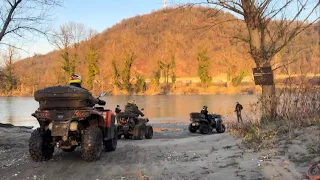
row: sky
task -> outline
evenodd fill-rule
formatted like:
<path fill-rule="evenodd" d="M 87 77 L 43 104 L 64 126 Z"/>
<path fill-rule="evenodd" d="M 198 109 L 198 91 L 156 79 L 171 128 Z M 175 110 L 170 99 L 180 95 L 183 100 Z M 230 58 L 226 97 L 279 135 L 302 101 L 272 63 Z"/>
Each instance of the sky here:
<path fill-rule="evenodd" d="M 61 25 L 71 21 L 84 24 L 87 27 L 97 30 L 98 32 L 102 32 L 106 29 L 111 27 L 122 20 L 139 15 L 151 13 L 151 12 L 162 8 L 163 6 L 163 0 L 65 0 L 62 7 L 57 8 L 55 15 L 55 20 L 52 26 L 54 29 L 58 29 Z M 22 58 L 35 55 L 33 53 L 43 54 L 47 53 L 53 50 L 53 46 L 44 38 L 33 38 L 34 40 L 32 44 L 25 45 L 23 49 L 29 53 L 21 52 Z"/>
<path fill-rule="evenodd" d="M 71 21 L 84 24 L 86 27 L 91 28 L 100 32 L 104 31 L 106 29 L 111 27 L 122 20 L 139 15 L 147 14 L 160 9 L 163 7 L 163 0 L 64 0 L 62 7 L 58 7 L 55 11 L 54 20 L 52 24 L 52 29 L 57 29 L 63 24 L 67 23 Z M 23 44 L 22 49 L 25 50 L 20 52 L 20 58 L 23 58 L 33 56 L 35 53 L 40 54 L 45 54 L 55 49 L 44 37 L 34 37 L 30 43 Z M 167 0 L 168 6 L 184 3 L 193 2 L 203 2 L 203 0 Z"/>

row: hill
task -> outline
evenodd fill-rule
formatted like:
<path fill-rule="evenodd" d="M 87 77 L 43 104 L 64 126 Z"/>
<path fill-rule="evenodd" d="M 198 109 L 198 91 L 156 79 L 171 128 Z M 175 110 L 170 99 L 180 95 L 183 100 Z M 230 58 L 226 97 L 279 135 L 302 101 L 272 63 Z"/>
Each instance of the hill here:
<path fill-rule="evenodd" d="M 122 69 L 127 56 L 134 53 L 134 59 L 131 70 L 131 75 L 133 79 L 136 77 L 144 77 L 148 79 L 153 79 L 158 69 L 158 61 L 169 62 L 174 58 L 175 62 L 175 67 L 174 71 L 177 78 L 197 77 L 198 65 L 197 57 L 200 52 L 206 50 L 206 54 L 209 59 L 209 63 L 210 74 L 213 78 L 223 75 L 235 75 L 240 73 L 245 70 L 250 70 L 254 65 L 245 45 L 230 37 L 236 36 L 246 32 L 244 25 L 230 14 L 203 7 L 195 7 L 190 9 L 180 9 L 172 8 L 156 11 L 152 13 L 123 20 L 117 24 L 90 39 L 85 40 L 78 44 L 76 49 L 70 48 L 72 52 L 76 54 L 75 63 L 75 72 L 84 77 L 85 87 L 88 79 L 88 51 L 89 47 L 93 49 L 99 57 L 97 64 L 98 72 L 93 81 L 93 86 L 95 91 L 108 90 L 113 92 L 113 72 L 112 61 L 115 60 L 117 67 Z M 19 61 L 15 65 L 15 75 L 17 79 L 17 91 L 28 94 L 32 93 L 34 89 L 56 84 L 64 84 L 67 79 L 67 75 L 61 67 L 63 66 L 63 60 L 61 56 L 61 51 L 55 51 L 44 55 L 40 55 Z M 273 60 L 279 64 L 286 64 L 294 60 L 296 62 L 278 70 L 279 74 L 288 72 L 293 73 L 304 73 L 300 71 L 312 73 L 317 73 L 319 65 L 319 36 L 317 32 L 320 24 L 319 24 L 308 29 L 300 35 Z M 211 25 L 222 20 L 227 22 L 216 26 Z"/>

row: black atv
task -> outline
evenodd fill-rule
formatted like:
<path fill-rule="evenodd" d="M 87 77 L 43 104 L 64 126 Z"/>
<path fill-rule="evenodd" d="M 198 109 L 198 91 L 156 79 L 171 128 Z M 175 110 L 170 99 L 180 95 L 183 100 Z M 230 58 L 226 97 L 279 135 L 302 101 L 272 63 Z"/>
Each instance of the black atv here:
<path fill-rule="evenodd" d="M 54 86 L 39 90 L 35 94 L 35 98 L 41 106 L 31 115 L 36 117 L 40 125 L 41 126 L 32 132 L 29 142 L 29 150 L 31 158 L 37 162 L 50 159 L 52 156 L 54 151 L 54 147 L 64 150 L 66 152 L 73 152 L 78 146 L 82 147 L 80 152 L 83 159 L 87 161 L 93 161 L 99 159 L 103 150 L 108 151 L 114 151 L 117 146 L 117 130 L 115 124 L 115 117 L 111 110 L 106 110 L 102 107 L 88 107 L 89 97 L 90 93 L 86 90 L 81 88 L 69 86 Z M 105 101 L 99 100 L 99 105 L 105 105 Z M 104 96 L 106 93 L 102 93 L 98 98 Z"/>
<path fill-rule="evenodd" d="M 191 133 L 193 133 L 197 132 L 198 129 L 201 134 L 207 134 L 213 130 L 214 128 L 219 133 L 224 133 L 226 129 L 222 119 L 221 115 L 215 114 L 208 114 L 208 118 L 206 119 L 205 115 L 201 113 L 193 112 L 194 113 L 190 113 L 190 119 L 191 123 L 190 123 L 188 128 Z"/>
<path fill-rule="evenodd" d="M 146 118 L 141 118 L 135 117 L 134 113 L 126 112 L 121 112 L 117 114 L 117 123 L 118 139 L 121 139 L 122 135 L 123 135 L 125 139 L 132 139 L 132 137 L 136 140 L 142 140 L 144 136 L 147 139 L 152 139 L 153 135 L 153 129 L 151 125 L 147 125 L 150 119 Z"/>

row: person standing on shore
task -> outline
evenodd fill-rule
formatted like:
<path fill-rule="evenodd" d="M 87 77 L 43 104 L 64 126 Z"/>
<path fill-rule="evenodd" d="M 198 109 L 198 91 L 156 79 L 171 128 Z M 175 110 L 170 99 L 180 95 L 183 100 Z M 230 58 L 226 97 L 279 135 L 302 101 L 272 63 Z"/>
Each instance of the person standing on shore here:
<path fill-rule="evenodd" d="M 237 103 L 235 109 L 235 110 L 237 117 L 238 124 L 240 121 L 240 119 L 242 123 L 243 121 L 241 116 L 241 112 L 243 108 L 241 104 L 238 102 Z"/>

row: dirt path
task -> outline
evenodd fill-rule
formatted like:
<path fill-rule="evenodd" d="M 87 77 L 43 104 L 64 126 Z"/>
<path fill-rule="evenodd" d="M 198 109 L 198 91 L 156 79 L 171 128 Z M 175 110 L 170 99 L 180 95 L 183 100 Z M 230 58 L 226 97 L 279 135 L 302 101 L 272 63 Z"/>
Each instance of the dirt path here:
<path fill-rule="evenodd" d="M 103 153 L 102 158 L 98 161 L 89 163 L 82 160 L 80 156 L 79 149 L 72 153 L 63 152 L 59 150 L 55 152 L 52 160 L 46 162 L 36 163 L 30 160 L 28 153 L 28 140 L 31 130 L 20 128 L 0 128 L 0 171 L 1 179 L 65 179 L 74 180 L 85 179 L 83 180 L 122 179 L 128 180 L 135 179 L 162 179 L 166 180 L 175 179 L 213 179 L 217 180 L 222 179 L 226 180 L 249 179 L 270 179 L 273 170 L 281 168 L 276 166 L 270 166 L 268 169 L 262 168 L 262 164 L 258 159 L 260 155 L 247 150 L 243 150 L 239 144 L 240 141 L 231 136 L 227 133 L 222 134 L 200 135 L 191 135 L 187 130 L 185 125 L 161 125 L 157 124 L 163 128 L 173 127 L 175 130 L 165 130 L 155 133 L 154 139 L 138 141 L 122 139 L 118 141 L 118 147 L 116 151 L 109 153 Z M 297 179 L 300 174 L 292 170 L 284 178 L 279 179 Z M 179 126 L 181 130 L 176 130 Z"/>

